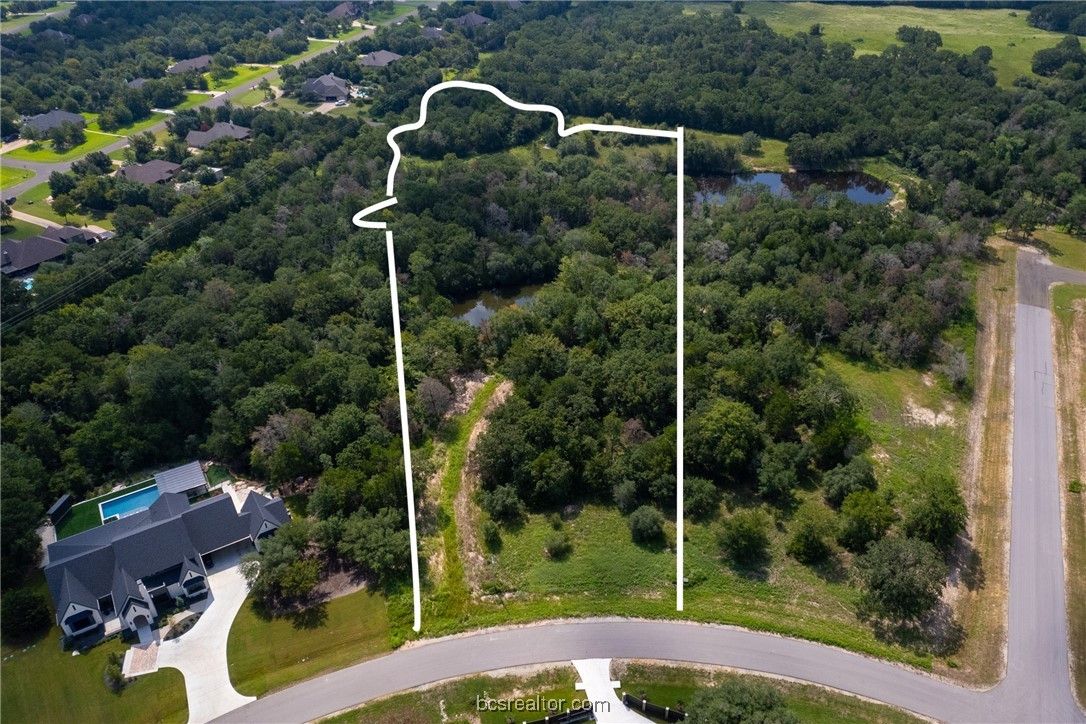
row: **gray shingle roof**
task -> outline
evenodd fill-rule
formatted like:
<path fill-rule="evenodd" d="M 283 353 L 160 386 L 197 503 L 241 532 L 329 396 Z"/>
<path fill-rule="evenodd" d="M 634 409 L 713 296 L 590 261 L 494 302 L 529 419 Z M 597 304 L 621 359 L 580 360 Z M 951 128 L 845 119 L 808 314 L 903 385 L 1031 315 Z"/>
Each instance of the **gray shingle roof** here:
<path fill-rule="evenodd" d="M 118 172 L 119 177 L 147 185 L 169 181 L 175 177 L 181 166 L 178 164 L 159 159 L 154 159 L 146 163 L 122 167 Z"/>
<path fill-rule="evenodd" d="M 481 25 L 488 24 L 490 20 L 476 12 L 472 11 L 465 15 L 455 19 L 456 24 L 463 27 L 475 27 Z"/>
<path fill-rule="evenodd" d="M 216 123 L 208 131 L 190 131 L 186 138 L 186 142 L 190 147 L 203 148 L 217 139 L 227 137 L 242 140 L 249 137 L 250 129 L 230 123 Z"/>
<path fill-rule="evenodd" d="M 434 27 L 423 27 L 420 34 L 424 37 L 432 39 L 440 39 L 445 37 L 445 32 L 442 28 Z"/>
<path fill-rule="evenodd" d="M 187 464 L 154 474 L 155 480 L 160 494 L 171 493 L 183 493 L 202 486 L 206 486 L 207 482 L 199 462 L 194 461 Z"/>
<path fill-rule="evenodd" d="M 323 98 L 332 96 L 345 97 L 348 95 L 348 85 L 346 80 L 337 77 L 333 74 L 328 74 L 315 78 L 308 79 L 302 84 L 300 89 L 302 93 L 312 93 Z"/>
<path fill-rule="evenodd" d="M 178 74 L 190 71 L 200 71 L 205 69 L 210 66 L 212 60 L 212 56 L 207 54 L 180 61 L 168 67 L 167 72 L 171 74 Z"/>
<path fill-rule="evenodd" d="M 145 84 L 147 79 L 141 77 L 137 77 L 126 84 L 128 88 L 138 89 L 142 88 Z"/>
<path fill-rule="evenodd" d="M 74 243 L 89 243 L 95 240 L 96 234 L 88 229 L 80 228 L 66 225 L 59 227 L 50 227 L 43 230 L 40 236 L 45 238 L 63 242 L 67 244 Z"/>
<path fill-rule="evenodd" d="M 65 255 L 67 245 L 63 242 L 41 236 L 33 236 L 22 240 L 6 240 L 0 241 L 0 272 L 5 275 L 12 276 L 31 271 L 44 262 L 60 258 Z"/>
<path fill-rule="evenodd" d="M 268 520 L 276 529 L 290 520 L 289 514 L 282 499 L 269 499 L 263 496 L 250 494 L 243 503 L 242 511 L 249 514 L 249 535 L 256 540 L 263 522 Z"/>
<path fill-rule="evenodd" d="M 363 66 L 374 67 L 385 67 L 394 62 L 402 58 L 402 56 L 387 50 L 378 50 L 361 57 L 358 62 Z"/>
<path fill-rule="evenodd" d="M 37 115 L 30 118 L 23 122 L 23 126 L 28 126 L 35 129 L 41 133 L 45 133 L 67 122 L 82 126 L 86 125 L 84 117 L 78 114 L 55 109 L 46 113 Z"/>
<path fill-rule="evenodd" d="M 326 13 L 326 17 L 336 19 L 354 18 L 359 14 L 354 2 L 343 2 L 336 6 L 331 10 Z"/>

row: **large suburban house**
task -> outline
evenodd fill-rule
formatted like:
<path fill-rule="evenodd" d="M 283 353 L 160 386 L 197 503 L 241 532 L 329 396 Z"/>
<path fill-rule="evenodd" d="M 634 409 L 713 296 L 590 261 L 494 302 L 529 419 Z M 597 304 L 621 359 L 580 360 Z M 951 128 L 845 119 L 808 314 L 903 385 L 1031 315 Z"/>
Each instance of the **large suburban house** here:
<path fill-rule="evenodd" d="M 180 61 L 168 67 L 165 72 L 172 74 L 179 74 L 191 71 L 202 71 L 207 69 L 210 65 L 213 57 L 205 54 L 197 57 Z"/>
<path fill-rule="evenodd" d="M 27 127 L 35 129 L 39 134 L 45 134 L 64 123 L 72 123 L 81 127 L 85 126 L 85 120 L 82 115 L 59 110 L 53 110 L 46 113 L 38 115 L 25 119 L 22 124 L 25 129 Z"/>
<path fill-rule="evenodd" d="M 99 235 L 89 229 L 75 227 L 68 225 L 57 227 L 50 227 L 43 230 L 39 236 L 56 241 L 62 242 L 66 244 L 80 243 L 90 245 L 100 239 Z"/>
<path fill-rule="evenodd" d="M 387 50 L 378 50 L 360 57 L 358 61 L 360 65 L 368 67 L 386 67 L 390 64 L 402 58 L 402 56 Z"/>
<path fill-rule="evenodd" d="M 186 137 L 186 142 L 188 146 L 202 149 L 214 141 L 223 138 L 232 138 L 238 140 L 243 140 L 248 138 L 250 134 L 250 129 L 226 122 L 215 123 L 215 124 L 205 131 L 194 130 L 189 132 Z"/>
<path fill-rule="evenodd" d="M 429 39 L 443 39 L 446 35 L 445 31 L 441 28 L 428 26 L 422 28 L 421 33 L 422 36 Z"/>
<path fill-rule="evenodd" d="M 311 93 L 325 101 L 336 101 L 348 98 L 349 94 L 349 82 L 332 74 L 327 74 L 316 78 L 307 79 L 300 87 L 300 93 L 305 94 Z"/>
<path fill-rule="evenodd" d="M 455 24 L 461 27 L 475 27 L 487 24 L 491 21 L 484 16 L 476 12 L 472 11 L 454 20 Z"/>
<path fill-rule="evenodd" d="M 160 609 L 180 598 L 187 601 L 203 598 L 209 591 L 208 576 L 217 561 L 235 561 L 237 555 L 254 550 L 258 540 L 269 535 L 290 520 L 283 501 L 250 492 L 238 509 L 231 494 L 221 494 L 191 505 L 187 493 L 160 490 L 159 496 L 145 509 L 48 545 L 45 575 L 56 609 L 56 621 L 66 635 L 73 637 L 99 631 L 107 635 L 122 629 L 140 633 L 141 640 L 150 640 L 150 631 Z M 182 475 L 177 484 L 183 487 L 192 481 Z"/>
<path fill-rule="evenodd" d="M 40 264 L 64 257 L 68 246 L 63 242 L 40 236 L 34 236 L 21 240 L 6 240 L 0 241 L 0 273 L 9 277 L 23 277 L 36 271 Z"/>
<path fill-rule="evenodd" d="M 117 171 L 117 176 L 129 180 L 146 185 L 160 184 L 172 181 L 177 175 L 181 168 L 180 164 L 174 163 L 159 159 L 153 159 L 146 163 L 127 166 L 123 167 Z"/>
<path fill-rule="evenodd" d="M 333 19 L 353 19 L 359 16 L 360 12 L 355 2 L 343 2 L 336 6 L 331 10 L 326 13 L 326 17 Z"/>

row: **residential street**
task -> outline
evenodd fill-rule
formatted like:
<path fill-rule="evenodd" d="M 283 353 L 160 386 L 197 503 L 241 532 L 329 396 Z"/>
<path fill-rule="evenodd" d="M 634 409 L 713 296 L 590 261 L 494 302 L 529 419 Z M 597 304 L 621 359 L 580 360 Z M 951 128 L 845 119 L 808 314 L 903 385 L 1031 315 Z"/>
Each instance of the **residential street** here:
<path fill-rule="evenodd" d="M 1086 722 L 1086 717 L 1073 701 L 1069 679 L 1059 493 L 1057 478 L 1056 426 L 1052 372 L 1052 331 L 1046 290 L 1052 281 L 1086 282 L 1086 275 L 1051 265 L 1044 256 L 1026 249 L 1018 254 L 1018 301 L 1016 317 L 1013 469 L 1007 677 L 987 692 L 972 691 L 899 666 L 809 642 L 726 627 L 661 621 L 595 620 L 547 623 L 423 642 L 390 654 L 289 688 L 242 707 L 219 720 L 234 722 L 299 722 L 323 716 L 369 700 L 444 679 L 515 666 L 589 658 L 645 658 L 727 666 L 808 681 L 895 705 L 934 719 L 956 722 Z"/>

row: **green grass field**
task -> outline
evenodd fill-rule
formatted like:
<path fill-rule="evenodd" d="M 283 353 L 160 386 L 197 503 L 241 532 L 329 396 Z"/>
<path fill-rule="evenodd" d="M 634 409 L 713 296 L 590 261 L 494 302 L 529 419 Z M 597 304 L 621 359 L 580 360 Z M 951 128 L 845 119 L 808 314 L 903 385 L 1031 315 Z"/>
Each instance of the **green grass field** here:
<path fill-rule="evenodd" d="M 321 50 L 335 45 L 335 41 L 331 40 L 310 40 L 306 50 L 296 54 L 289 56 L 278 62 L 281 65 L 293 64 Z"/>
<path fill-rule="evenodd" d="M 1086 271 L 1086 236 L 1073 236 L 1064 232 L 1052 229 L 1035 231 L 1034 237 L 1040 241 L 1042 246 L 1055 264 L 1077 270 Z"/>
<path fill-rule="evenodd" d="M 182 673 L 174 669 L 163 669 L 158 672 L 137 678 L 119 694 L 115 694 L 104 684 L 103 675 L 109 654 L 124 652 L 129 646 L 116 638 L 78 656 L 62 650 L 60 644 L 61 630 L 55 625 L 39 638 L 30 642 L 4 643 L 0 650 L 3 660 L 0 670 L 0 697 L 3 703 L 3 721 L 9 722 L 49 724 L 53 722 L 71 721 L 75 712 L 82 722 L 175 722 L 182 724 L 187 720 L 187 703 Z M 43 575 L 38 571 L 29 586 L 49 599 Z"/>
<path fill-rule="evenodd" d="M 254 88 L 234 97 L 231 101 L 236 105 L 250 107 L 258 105 L 266 100 L 264 92 L 258 88 Z"/>
<path fill-rule="evenodd" d="M 228 640 L 228 657 L 232 683 L 242 694 L 259 696 L 288 684 L 389 651 L 389 622 L 385 601 L 381 596 L 362 590 L 313 607 L 298 615 L 270 618 L 261 612 L 251 599 L 242 607 L 233 623 Z"/>
<path fill-rule="evenodd" d="M 305 104 L 292 97 L 283 96 L 270 103 L 265 107 L 275 110 L 280 109 L 284 109 L 299 113 L 308 113 L 316 109 L 319 104 Z"/>
<path fill-rule="evenodd" d="M 187 93 L 185 99 L 180 103 L 172 107 L 171 110 L 177 111 L 189 109 L 193 108 L 212 99 L 212 96 L 205 93 Z"/>
<path fill-rule="evenodd" d="M 104 495 L 81 502 L 73 506 L 56 527 L 57 540 L 66 538 L 102 525 L 100 510 L 98 504 L 153 485 L 156 482 L 152 479 Z"/>
<path fill-rule="evenodd" d="M 993 51 L 992 65 L 999 85 L 1010 88 L 1015 79 L 1024 75 L 1037 78 L 1031 71 L 1032 56 L 1037 50 L 1054 47 L 1063 38 L 1062 34 L 1044 31 L 1027 25 L 1027 11 L 1018 10 L 1014 18 L 1007 9 L 953 10 L 921 7 L 897 6 L 890 8 L 869 7 L 846 4 L 823 5 L 806 2 L 746 2 L 742 14 L 763 19 L 779 32 L 791 34 L 801 31 L 806 32 L 816 23 L 822 25 L 826 42 L 849 42 L 861 53 L 880 52 L 890 44 L 901 44 L 895 38 L 896 30 L 903 25 L 917 25 L 940 32 L 944 48 L 966 55 L 982 45 L 988 45 Z M 689 12 L 695 12 L 701 5 L 687 5 Z M 725 6 L 715 6 L 724 11 L 731 11 Z"/>
<path fill-rule="evenodd" d="M 45 229 L 43 227 L 16 219 L 11 219 L 0 226 L 0 236 L 4 239 L 21 240 L 41 233 Z"/>
<path fill-rule="evenodd" d="M 205 73 L 204 76 L 208 81 L 208 85 L 209 89 L 217 91 L 227 91 L 255 80 L 260 76 L 269 72 L 269 68 L 261 66 L 257 66 L 237 65 L 231 71 L 232 75 L 220 81 L 213 80 L 210 73 Z"/>
<path fill-rule="evenodd" d="M 8 166 L 0 166 L 0 189 L 16 185 L 34 176 L 33 172 L 24 169 Z"/>
<path fill-rule="evenodd" d="M 17 210 L 61 224 L 67 223 L 76 226 L 92 224 L 98 225 L 111 230 L 113 226 L 107 215 L 98 213 L 75 213 L 66 218 L 54 212 L 51 206 L 44 200 L 50 196 L 50 190 L 47 182 L 33 187 L 29 190 L 19 195 L 13 207 Z"/>
<path fill-rule="evenodd" d="M 40 142 L 21 147 L 7 152 L 3 157 L 42 163 L 58 163 L 72 160 L 101 149 L 119 140 L 116 136 L 99 133 L 88 130 L 86 134 L 86 140 L 83 144 L 62 152 L 54 151 L 51 141 Z"/>
<path fill-rule="evenodd" d="M 790 168 L 786 153 L 787 141 L 763 138 L 761 144 L 761 151 L 758 155 L 749 156 L 745 155 L 741 157 L 745 164 L 754 169 L 770 171 L 785 172 Z M 720 145 L 739 144 L 742 136 L 738 135 L 688 129 L 687 134 L 688 139 L 693 133 Z"/>
<path fill-rule="evenodd" d="M 87 131 L 106 133 L 118 136 L 127 136 L 135 134 L 147 129 L 167 119 L 169 115 L 161 113 L 153 113 L 147 118 L 124 127 L 107 132 L 101 130 L 96 120 L 98 115 L 93 113 L 83 113 L 88 122 Z"/>

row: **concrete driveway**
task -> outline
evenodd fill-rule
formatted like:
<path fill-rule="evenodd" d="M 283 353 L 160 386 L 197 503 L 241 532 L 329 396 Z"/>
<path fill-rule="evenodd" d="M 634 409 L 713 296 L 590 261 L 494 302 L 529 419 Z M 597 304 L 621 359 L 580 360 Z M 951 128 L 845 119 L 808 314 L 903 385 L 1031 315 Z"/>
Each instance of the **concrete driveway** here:
<path fill-rule="evenodd" d="M 212 591 L 202 616 L 193 628 L 178 638 L 160 643 L 157 664 L 159 668 L 170 667 L 180 670 L 184 676 L 189 712 L 189 724 L 202 724 L 255 700 L 237 693 L 230 682 L 227 658 L 227 639 L 233 620 L 246 599 L 248 589 L 237 565 L 237 555 L 231 560 L 215 561 L 219 571 L 210 574 L 208 580 Z"/>

